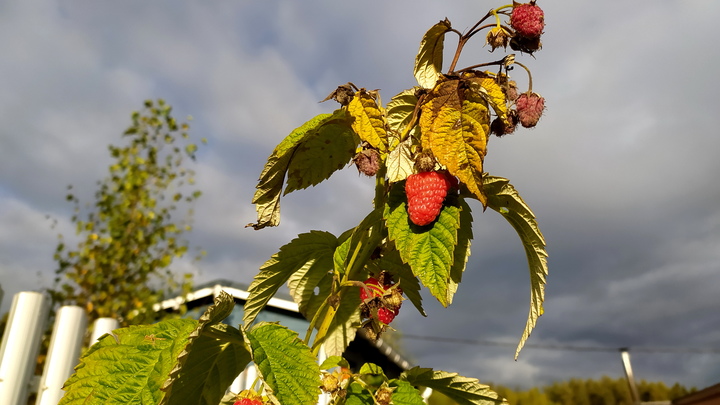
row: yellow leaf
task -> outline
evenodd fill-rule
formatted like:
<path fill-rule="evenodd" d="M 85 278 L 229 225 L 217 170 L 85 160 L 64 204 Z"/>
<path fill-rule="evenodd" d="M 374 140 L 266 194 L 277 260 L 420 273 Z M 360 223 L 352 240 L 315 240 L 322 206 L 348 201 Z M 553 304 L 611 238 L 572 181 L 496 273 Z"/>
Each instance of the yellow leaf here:
<path fill-rule="evenodd" d="M 416 57 L 414 69 L 414 75 L 421 87 L 429 89 L 434 87 L 441 74 L 443 57 L 444 40 L 444 36 L 451 28 L 450 21 L 446 19 L 437 23 L 426 32 L 422 39 L 418 53 Z"/>
<path fill-rule="evenodd" d="M 474 96 L 483 98 L 493 109 L 496 115 L 507 124 L 507 113 L 506 96 L 496 79 L 485 74 L 479 73 L 480 76 L 468 80 L 469 84 L 469 89 Z"/>
<path fill-rule="evenodd" d="M 353 119 L 352 124 L 353 129 L 363 141 L 365 141 L 375 148 L 383 152 L 387 152 L 388 146 L 386 123 L 383 112 L 377 104 L 375 100 L 365 89 L 361 89 L 354 96 L 348 105 L 348 111 Z"/>
<path fill-rule="evenodd" d="M 431 150 L 440 164 L 446 166 L 449 172 L 459 178 L 472 194 L 486 206 L 487 200 L 482 191 L 482 182 L 483 162 L 486 152 L 490 118 L 487 102 L 481 97 L 466 97 L 466 85 L 459 80 L 446 80 L 440 82 L 428 95 L 421 109 L 421 115 L 419 123 L 421 130 L 421 144 L 423 148 Z"/>

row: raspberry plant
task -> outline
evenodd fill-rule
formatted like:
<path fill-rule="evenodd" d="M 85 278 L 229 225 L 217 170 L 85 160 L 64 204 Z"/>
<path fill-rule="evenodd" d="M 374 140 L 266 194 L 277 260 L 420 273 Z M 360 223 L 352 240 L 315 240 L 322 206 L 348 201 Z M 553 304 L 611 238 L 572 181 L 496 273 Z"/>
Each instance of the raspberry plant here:
<path fill-rule="evenodd" d="M 420 387 L 435 389 L 461 404 L 498 404 L 506 401 L 476 379 L 417 366 L 390 380 L 376 364 L 367 364 L 353 371 L 341 354 L 358 332 L 373 340 L 385 333 L 406 299 L 424 316 L 420 290 L 424 287 L 444 306 L 450 305 L 459 287 L 470 252 L 473 216 L 467 201 L 473 199 L 504 216 L 520 236 L 529 263 L 531 291 L 529 316 L 516 351 L 516 359 L 542 311 L 547 268 L 545 242 L 532 212 L 507 179 L 486 174 L 483 164 L 490 135 L 502 136 L 514 132 L 518 124 L 535 127 L 544 109 L 544 99 L 532 91 L 531 72 L 512 55 L 458 69 L 458 60 L 467 43 L 484 30 L 491 53 L 502 47 L 529 54 L 539 50 L 545 15 L 533 0 L 525 5 L 516 3 L 491 10 L 465 33 L 456 30 L 446 18 L 433 26 L 423 36 L 413 71 L 418 85 L 393 97 L 384 107 L 378 93 L 350 84 L 341 85 L 323 101 L 334 100 L 341 105 L 333 112 L 316 116 L 290 133 L 272 152 L 261 174 L 254 199 L 258 214 L 254 229 L 280 225 L 280 196 L 318 184 L 351 163 L 375 181 L 374 208 L 358 225 L 337 236 L 320 230 L 304 233 L 279 249 L 261 268 L 250 287 L 242 324 L 238 329 L 221 322 L 232 312 L 233 298 L 223 293 L 199 320 L 177 319 L 116 330 L 91 348 L 66 384 L 67 393 L 60 404 L 101 403 L 215 404 L 315 404 L 321 391 L 330 396 L 332 404 L 421 405 Z M 285 283 L 310 325 L 303 339 L 280 324 L 255 321 L 257 315 Z M 252 360 L 260 377 L 250 390 L 223 396 L 230 383 Z M 450 34 L 458 35 L 457 48 L 446 72 L 442 70 L 445 38 Z M 528 74 L 528 89 L 522 94 L 508 73 L 518 65 Z M 329 357 L 318 365 L 321 347 Z"/>

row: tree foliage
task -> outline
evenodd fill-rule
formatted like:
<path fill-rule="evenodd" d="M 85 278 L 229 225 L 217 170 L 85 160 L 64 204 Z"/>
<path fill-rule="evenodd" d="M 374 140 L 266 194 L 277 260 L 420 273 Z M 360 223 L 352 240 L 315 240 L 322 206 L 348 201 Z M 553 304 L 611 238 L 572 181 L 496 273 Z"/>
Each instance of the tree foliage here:
<path fill-rule="evenodd" d="M 145 322 L 154 318 L 152 307 L 168 292 L 177 292 L 179 287 L 189 288 L 190 273 L 179 279 L 170 269 L 173 260 L 185 256 L 189 245 L 182 235 L 191 229 L 192 204 L 202 193 L 194 187 L 194 171 L 187 167 L 187 159 L 194 160 L 197 146 L 189 141 L 188 123 L 178 123 L 171 113 L 171 107 L 162 100 L 145 102 L 143 110 L 132 114 L 132 125 L 122 134 L 127 143 L 123 146 L 108 146 L 113 162 L 109 168 L 109 176 L 98 183 L 94 202 L 84 208 L 75 194 L 69 193 L 66 198 L 75 205 L 75 213 L 72 218 L 79 241 L 74 249 L 67 248 L 64 236 L 60 235 L 54 258 L 58 263 L 56 282 L 60 285 L 50 291 L 55 301 L 64 304 L 75 304 L 85 308 L 91 321 L 99 317 L 114 317 L 124 325 Z M 175 218 L 180 209 L 187 210 L 185 218 Z"/>

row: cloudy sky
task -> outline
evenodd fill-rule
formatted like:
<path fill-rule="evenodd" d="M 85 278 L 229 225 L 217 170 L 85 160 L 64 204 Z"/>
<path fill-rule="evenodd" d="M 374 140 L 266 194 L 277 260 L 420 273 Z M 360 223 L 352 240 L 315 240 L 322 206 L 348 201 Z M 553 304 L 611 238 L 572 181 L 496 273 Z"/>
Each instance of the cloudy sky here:
<path fill-rule="evenodd" d="M 452 308 L 444 309 L 426 294 L 427 319 L 407 306 L 395 323 L 406 335 L 402 347 L 417 364 L 510 385 L 529 386 L 573 378 L 622 377 L 621 357 L 612 348 L 630 347 L 636 377 L 702 387 L 720 382 L 720 354 L 665 349 L 720 349 L 720 205 L 717 79 L 720 2 L 709 0 L 562 1 L 540 0 L 548 21 L 540 53 L 517 58 L 533 70 L 534 89 L 546 98 L 547 111 L 537 128 L 490 140 L 486 171 L 510 179 L 535 212 L 548 243 L 550 273 L 545 312 L 528 344 L 517 362 L 513 361 L 514 347 L 524 327 L 529 297 L 528 276 L 522 246 L 512 228 L 498 215 L 475 206 L 473 254 Z M 106 145 L 119 142 L 131 114 L 147 98 L 165 97 L 179 117 L 193 115 L 191 136 L 208 138 L 195 167 L 203 196 L 198 202 L 191 241 L 209 252 L 200 264 L 178 263 L 178 271 L 195 271 L 198 283 L 222 277 L 248 283 L 261 264 L 296 234 L 317 228 L 337 234 L 353 226 L 371 209 L 372 184 L 351 167 L 312 189 L 293 193 L 283 200 L 282 226 L 257 232 L 243 226 L 256 219 L 251 200 L 258 175 L 272 148 L 291 130 L 317 114 L 334 110 L 333 103 L 317 103 L 338 85 L 349 81 L 369 89 L 380 89 L 384 100 L 415 84 L 411 69 L 421 36 L 433 24 L 447 16 L 459 31 L 470 27 L 496 3 L 489 1 L 382 1 L 280 0 L 201 3 L 181 0 L 106 2 L 34 0 L 0 3 L 0 274 L 5 312 L 15 292 L 51 286 L 57 232 L 72 236 L 71 207 L 64 199 L 66 185 L 73 184 L 82 200 L 88 201 L 110 162 Z M 468 46 L 460 65 L 470 65 L 495 59 L 479 38 Z M 416 337 L 461 339 L 482 342 L 506 342 L 509 346 L 437 342 Z M 527 85 L 521 70 L 514 70 L 519 84 Z M 546 346 L 560 346 L 574 350 L 550 350 Z M 605 352 L 577 348 L 611 348 Z"/>

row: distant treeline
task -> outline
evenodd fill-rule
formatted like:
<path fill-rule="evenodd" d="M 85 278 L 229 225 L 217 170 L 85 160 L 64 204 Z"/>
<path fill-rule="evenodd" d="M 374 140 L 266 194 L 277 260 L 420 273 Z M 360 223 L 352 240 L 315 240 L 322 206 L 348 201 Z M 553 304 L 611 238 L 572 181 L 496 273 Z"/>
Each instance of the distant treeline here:
<path fill-rule="evenodd" d="M 497 393 L 507 399 L 511 405 L 632 405 L 630 390 L 626 379 L 622 378 L 613 379 L 607 376 L 597 380 L 572 379 L 568 381 L 554 383 L 545 387 L 526 390 L 516 390 L 508 387 L 497 385 L 492 386 Z M 648 382 L 643 380 L 636 382 L 641 401 L 658 401 L 671 400 L 695 392 L 696 388 L 687 388 L 677 383 L 669 387 L 662 382 Z M 432 395 L 429 405 L 455 405 L 455 402 L 441 395 Z"/>

